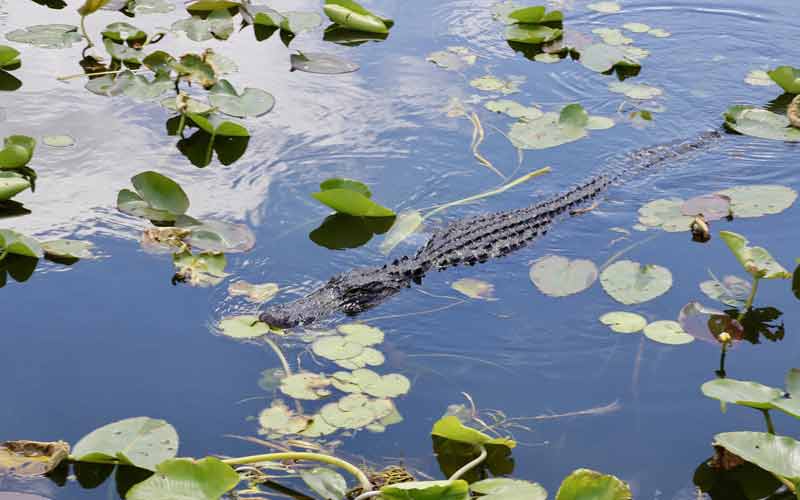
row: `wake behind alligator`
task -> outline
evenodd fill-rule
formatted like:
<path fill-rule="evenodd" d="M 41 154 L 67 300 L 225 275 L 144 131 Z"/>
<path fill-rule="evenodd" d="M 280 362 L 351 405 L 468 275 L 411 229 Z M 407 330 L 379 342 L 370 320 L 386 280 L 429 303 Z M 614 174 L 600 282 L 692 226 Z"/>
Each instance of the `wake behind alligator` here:
<path fill-rule="evenodd" d="M 285 328 L 311 324 L 338 312 L 350 315 L 355 315 L 374 307 L 414 283 L 419 284 L 426 273 L 433 269 L 440 270 L 461 264 L 472 265 L 509 254 L 545 234 L 559 218 L 577 213 L 580 209 L 593 203 L 596 198 L 610 187 L 667 162 L 680 160 L 695 151 L 708 149 L 723 136 L 719 131 L 709 131 L 691 140 L 654 146 L 630 153 L 621 163 L 606 168 L 586 181 L 567 191 L 525 208 L 487 214 L 455 221 L 433 234 L 429 241 L 413 256 L 404 256 L 380 267 L 357 268 L 333 277 L 324 285 L 303 298 L 270 307 L 260 315 L 260 320 L 274 327 Z"/>

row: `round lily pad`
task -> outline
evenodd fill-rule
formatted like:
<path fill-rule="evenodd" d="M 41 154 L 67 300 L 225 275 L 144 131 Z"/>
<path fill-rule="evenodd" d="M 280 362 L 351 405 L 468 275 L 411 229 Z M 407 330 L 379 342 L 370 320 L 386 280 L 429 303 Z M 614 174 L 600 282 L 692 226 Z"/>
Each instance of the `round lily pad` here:
<path fill-rule="evenodd" d="M 292 70 L 297 70 L 310 73 L 325 74 L 341 74 L 354 72 L 359 69 L 359 65 L 354 63 L 330 54 L 311 52 L 303 52 L 305 53 L 291 55 L 291 64 Z"/>
<path fill-rule="evenodd" d="M 224 319 L 218 324 L 219 328 L 224 335 L 235 338 L 255 338 L 269 333 L 269 326 L 264 323 L 259 321 L 257 316 L 243 315 Z"/>
<path fill-rule="evenodd" d="M 592 261 L 580 259 L 572 260 L 564 257 L 553 255 L 548 255 L 538 260 L 532 265 L 529 275 L 532 282 L 542 293 L 555 297 L 562 297 L 578 293 L 589 288 L 598 277 L 598 269 Z"/>
<path fill-rule="evenodd" d="M 650 339 L 663 344 L 677 345 L 689 343 L 695 341 L 694 337 L 685 332 L 678 322 L 666 320 L 662 320 L 647 324 L 644 328 L 644 334 Z"/>
<path fill-rule="evenodd" d="M 605 291 L 613 298 L 619 302 L 628 305 L 642 303 L 652 300 L 668 291 L 672 285 L 672 275 L 668 269 L 654 264 L 646 265 L 628 260 L 621 260 L 610 265 L 600 274 L 600 281 Z"/>
<path fill-rule="evenodd" d="M 798 195 L 795 190 L 785 186 L 777 185 L 751 185 L 749 186 L 739 186 L 719 191 L 717 194 L 729 197 L 732 212 L 735 217 L 757 217 L 770 214 L 777 214 L 792 206 Z"/>
<path fill-rule="evenodd" d="M 647 320 L 639 314 L 621 311 L 607 313 L 601 316 L 600 320 L 603 324 L 607 325 L 614 331 L 620 333 L 633 333 L 641 331 L 647 324 Z"/>

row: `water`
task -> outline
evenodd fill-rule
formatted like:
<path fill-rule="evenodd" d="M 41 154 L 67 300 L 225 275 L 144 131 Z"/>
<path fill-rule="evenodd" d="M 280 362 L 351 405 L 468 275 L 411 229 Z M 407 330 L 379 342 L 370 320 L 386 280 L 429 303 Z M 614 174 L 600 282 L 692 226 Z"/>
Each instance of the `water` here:
<path fill-rule="evenodd" d="M 209 290 L 170 285 L 171 260 L 142 252 L 137 241 L 144 223 L 116 212 L 115 196 L 137 172 L 154 169 L 181 182 L 192 201 L 190 214 L 248 224 L 259 239 L 250 253 L 228 256 L 232 279 L 278 282 L 284 289 L 278 302 L 306 293 L 333 274 L 357 266 L 383 263 L 379 236 L 357 250 L 333 251 L 315 245 L 307 236 L 329 212 L 309 197 L 321 180 L 338 175 L 369 183 L 377 201 L 397 210 L 430 206 L 495 187 L 500 179 L 476 162 L 469 151 L 472 127 L 468 120 L 447 118 L 441 110 L 452 96 L 467 100 L 475 93 L 467 81 L 485 74 L 526 76 L 521 93 L 509 97 L 553 108 L 580 101 L 590 113 L 614 116 L 623 99 L 606 88 L 613 79 L 566 60 L 554 65 L 534 63 L 513 52 L 502 39 L 502 26 L 490 20 L 491 1 L 367 2 L 398 22 L 386 41 L 348 49 L 320 41 L 320 31 L 299 36 L 291 48 L 332 52 L 360 63 L 360 72 L 333 77 L 288 71 L 288 52 L 276 36 L 259 44 L 246 29 L 226 42 L 195 43 L 174 35 L 162 46 L 177 54 L 208 47 L 237 59 L 241 70 L 230 78 L 235 85 L 261 87 L 275 95 L 278 107 L 264 118 L 246 121 L 252 135 L 245 157 L 229 166 L 192 167 L 163 130 L 168 113 L 159 106 L 85 92 L 82 78 L 61 82 L 55 77 L 79 73 L 80 46 L 57 51 L 22 47 L 24 66 L 13 74 L 25 83 L 21 90 L 0 95 L 0 134 L 70 134 L 77 144 L 64 150 L 38 146 L 34 164 L 40 176 L 36 193 L 18 197 L 33 214 L 4 221 L 4 226 L 41 237 L 72 237 L 93 241 L 102 257 L 67 268 L 41 264 L 29 282 L 5 286 L 0 304 L 0 380 L 5 381 L 0 416 L 3 439 L 76 440 L 92 429 L 118 419 L 142 415 L 168 419 L 181 433 L 181 456 L 256 454 L 261 448 L 227 436 L 256 434 L 253 419 L 272 397 L 257 386 L 262 371 L 279 365 L 267 347 L 216 336 L 210 326 L 223 316 L 253 308 L 226 296 L 226 285 Z M 614 190 L 597 210 L 561 223 L 532 247 L 486 265 L 431 274 L 422 287 L 408 291 L 361 317 L 387 332 L 385 372 L 400 372 L 412 379 L 412 391 L 397 402 L 405 421 L 380 434 L 361 433 L 344 441 L 339 451 L 380 463 L 399 460 L 437 478 L 439 474 L 428 436 L 432 423 L 467 391 L 481 407 L 520 416 L 573 412 L 617 402 L 619 409 L 605 414 L 530 422 L 533 432 L 518 432 L 514 476 L 537 481 L 554 493 L 564 475 L 581 466 L 612 473 L 632 483 L 637 499 L 691 498 L 693 470 L 712 453 L 710 442 L 716 432 L 764 429 L 760 414 L 735 407 L 722 416 L 718 404 L 701 396 L 699 384 L 714 377 L 719 348 L 701 342 L 673 347 L 654 343 L 638 335 L 613 335 L 596 319 L 605 312 L 624 309 L 596 286 L 579 295 L 559 300 L 540 295 L 528 278 L 529 263 L 547 253 L 601 261 L 648 236 L 634 232 L 622 242 L 611 228 L 633 226 L 639 205 L 660 197 L 688 197 L 736 185 L 772 182 L 800 189 L 796 145 L 728 135 L 719 147 Z M 777 87 L 751 87 L 742 81 L 748 71 L 792 63 L 792 38 L 800 25 L 792 1 L 628 1 L 620 14 L 606 15 L 587 10 L 583 1 L 566 1 L 567 27 L 587 34 L 594 28 L 640 21 L 673 33 L 668 39 L 635 34 L 636 45 L 652 51 L 636 81 L 662 87 L 664 111 L 644 130 L 622 123 L 569 145 L 526 153 L 521 172 L 551 164 L 555 172 L 496 197 L 446 211 L 431 221 L 428 231 L 462 216 L 523 206 L 575 182 L 626 151 L 693 135 L 720 125 L 722 112 L 731 104 L 765 104 L 781 94 Z M 742 273 L 718 237 L 706 245 L 691 244 L 686 234 L 658 233 L 657 237 L 629 251 L 625 258 L 670 267 L 676 283 L 666 295 L 633 309 L 651 319 L 672 319 L 690 299 L 712 304 L 697 288 L 710 268 L 717 275 Z M 798 357 L 797 303 L 785 282 L 768 282 L 759 291 L 758 304 L 781 309 L 787 332 L 783 342 L 740 346 L 730 354 L 729 375 L 777 386 Z M 781 214 L 712 225 L 744 234 L 789 266 L 797 255 L 797 205 Z M 0 3 L 0 27 L 4 32 L 33 24 L 78 23 L 75 0 L 61 11 L 22 0 Z M 509 120 L 477 108 L 488 136 L 480 150 L 507 174 L 516 168 L 516 151 L 493 127 L 506 130 Z M 497 302 L 474 301 L 430 314 L 413 314 L 450 304 L 452 281 L 470 276 L 495 284 Z M 465 45 L 481 57 L 463 74 L 444 71 L 425 61 L 426 54 L 450 45 Z M 49 498 L 113 498 L 111 481 L 93 490 L 39 483 L 26 485 Z M 129 21 L 148 31 L 184 16 L 178 11 L 166 16 L 142 16 Z M 269 4 L 279 10 L 320 10 L 317 1 L 283 1 Z M 88 18 L 91 33 L 122 16 L 104 12 Z M 776 415 L 778 431 L 792 436 L 797 423 Z M 398 254 L 413 252 L 420 237 L 395 249 Z"/>

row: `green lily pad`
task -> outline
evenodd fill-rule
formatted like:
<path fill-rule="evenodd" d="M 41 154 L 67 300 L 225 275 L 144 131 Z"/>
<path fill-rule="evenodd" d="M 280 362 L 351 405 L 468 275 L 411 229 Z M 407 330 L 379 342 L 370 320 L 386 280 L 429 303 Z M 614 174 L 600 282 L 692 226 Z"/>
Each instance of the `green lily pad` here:
<path fill-rule="evenodd" d="M 730 201 L 731 211 L 735 217 L 758 217 L 769 214 L 777 214 L 792 206 L 798 195 L 795 190 L 785 186 L 777 185 L 751 185 L 747 186 L 740 186 L 720 191 L 716 194 L 729 197 Z"/>
<path fill-rule="evenodd" d="M 760 409 L 773 409 L 773 401 L 783 396 L 783 392 L 779 389 L 763 385 L 755 382 L 734 380 L 736 379 L 725 378 L 713 380 L 705 383 L 701 386 L 701 390 L 705 396 L 724 402 Z"/>
<path fill-rule="evenodd" d="M 752 285 L 750 281 L 741 278 L 737 276 L 729 275 L 720 280 L 714 279 L 706 281 L 700 283 L 700 289 L 709 297 L 732 307 L 740 308 L 745 305 L 746 301 L 752 290 Z"/>
<path fill-rule="evenodd" d="M 153 471 L 157 465 L 176 456 L 179 442 L 176 430 L 167 421 L 143 417 L 135 417 L 112 423 L 95 430 L 85 436 L 74 446 L 72 454 L 77 461 L 97 463 L 122 463 Z"/>
<path fill-rule="evenodd" d="M 529 274 L 531 280 L 542 293 L 555 297 L 562 297 L 578 293 L 589 288 L 596 280 L 598 276 L 598 269 L 592 261 L 580 259 L 572 260 L 564 257 L 553 255 L 548 255 L 536 261 L 532 266 Z"/>
<path fill-rule="evenodd" d="M 279 292 L 279 286 L 275 283 L 253 284 L 246 281 L 237 281 L 230 284 L 228 288 L 228 292 L 230 296 L 243 296 L 252 302 L 261 304 L 269 301 Z"/>
<path fill-rule="evenodd" d="M 9 32 L 5 35 L 8 40 L 20 43 L 30 44 L 42 48 L 69 48 L 74 43 L 82 42 L 83 38 L 78 32 L 78 26 L 62 24 L 51 24 L 49 25 L 35 25 Z"/>
<path fill-rule="evenodd" d="M 331 384 L 331 380 L 320 374 L 308 372 L 302 372 L 288 376 L 282 380 L 280 388 L 281 392 L 295 399 L 311 400 L 315 400 L 331 395 L 329 387 Z"/>
<path fill-rule="evenodd" d="M 450 415 L 439 419 L 434 425 L 431 432 L 432 436 L 438 436 L 450 440 L 475 445 L 493 445 L 502 446 L 512 450 L 516 445 L 516 441 L 509 438 L 502 438 L 492 437 L 478 430 L 466 426 L 455 416 Z"/>
<path fill-rule="evenodd" d="M 270 332 L 269 326 L 259 320 L 257 316 L 247 315 L 242 315 L 224 319 L 220 321 L 218 327 L 223 334 L 229 337 L 243 339 L 260 337 Z"/>
<path fill-rule="evenodd" d="M 303 52 L 305 53 L 293 54 L 290 56 L 292 70 L 296 70 L 310 73 L 325 74 L 331 75 L 336 74 L 343 74 L 357 71 L 361 67 L 357 64 L 330 54 L 314 52 Z"/>
<path fill-rule="evenodd" d="M 316 467 L 312 469 L 302 470 L 299 473 L 301 478 L 309 488 L 319 495 L 324 499 L 338 500 L 346 498 L 348 489 L 346 481 L 342 475 L 332 469 L 324 467 Z"/>
<path fill-rule="evenodd" d="M 127 500 L 142 500 L 169 499 L 218 500 L 222 495 L 235 487 L 241 481 L 239 476 L 232 467 L 213 457 L 207 457 L 197 461 L 184 458 L 168 460 L 158 465 L 156 474 L 133 486 L 126 495 Z"/>
<path fill-rule="evenodd" d="M 31 187 L 30 181 L 19 174 L 15 172 L 4 171 L 0 171 L 0 201 L 8 200 L 23 191 Z"/>
<path fill-rule="evenodd" d="M 336 178 L 333 182 L 327 181 L 320 185 L 321 192 L 312 193 L 312 197 L 336 211 L 336 212 L 354 216 L 373 217 L 387 217 L 395 215 L 393 211 L 376 203 L 365 193 L 363 184 L 359 185 L 353 181 L 347 182 L 338 182 L 341 180 Z M 370 193 L 367 189 L 366 193 Z"/>
<path fill-rule="evenodd" d="M 546 500 L 547 496 L 547 491 L 537 483 L 533 483 L 526 481 L 507 478 L 490 478 L 470 484 L 470 490 L 483 496 L 479 498 L 486 500 Z"/>
<path fill-rule="evenodd" d="M 521 24 L 510 25 L 507 29 L 505 35 L 506 40 L 512 42 L 537 45 L 550 42 L 558 39 L 563 36 L 563 29 L 555 28 L 538 24 Z"/>
<path fill-rule="evenodd" d="M 685 332 L 678 322 L 666 320 L 662 320 L 647 324 L 644 328 L 644 333 L 646 337 L 652 340 L 663 344 L 674 345 L 680 345 L 692 342 L 696 339 L 693 336 Z"/>
<path fill-rule="evenodd" d="M 766 74 L 786 92 L 792 94 L 800 94 L 800 69 L 789 66 L 781 66 L 768 72 Z"/>
<path fill-rule="evenodd" d="M 742 266 L 748 273 L 755 277 L 766 279 L 791 279 L 792 275 L 771 256 L 767 250 L 762 247 L 751 247 L 747 239 L 743 236 L 737 233 L 726 231 L 720 231 L 719 236 L 726 244 Z"/>
<path fill-rule="evenodd" d="M 647 320 L 639 314 L 621 311 L 620 311 L 606 313 L 600 317 L 600 321 L 604 324 L 609 326 L 611 330 L 620 333 L 635 333 L 641 331 L 647 324 Z"/>
<path fill-rule="evenodd" d="M 639 263 L 628 260 L 621 260 L 610 265 L 600 274 L 600 281 L 605 291 L 613 298 L 619 302 L 628 305 L 650 301 L 667 292 L 672 287 L 672 276 L 669 270 L 663 267 L 652 264 L 643 266 Z"/>
<path fill-rule="evenodd" d="M 736 105 L 729 108 L 724 115 L 726 128 L 742 134 L 760 138 L 794 142 L 800 141 L 800 129 L 791 127 L 788 118 L 784 115 L 774 113 L 770 111 L 752 106 Z"/>
<path fill-rule="evenodd" d="M 627 23 L 623 24 L 623 28 L 629 31 L 636 33 L 644 33 L 650 30 L 652 28 L 647 24 L 632 22 Z"/>
<path fill-rule="evenodd" d="M 484 107 L 488 110 L 498 113 L 502 113 L 514 118 L 515 118 L 525 121 L 535 120 L 541 118 L 544 114 L 540 109 L 534 106 L 525 106 L 515 101 L 506 99 L 502 99 L 498 100 L 491 100 L 484 103 Z"/>
<path fill-rule="evenodd" d="M 379 344 L 384 341 L 384 334 L 380 329 L 362 324 L 352 323 L 338 326 L 337 330 L 344 335 L 345 335 L 348 341 L 355 342 L 365 347 Z"/>
<path fill-rule="evenodd" d="M 308 428 L 310 424 L 310 419 L 303 415 L 296 415 L 282 400 L 276 399 L 272 401 L 270 407 L 263 410 L 259 415 L 260 434 L 265 435 L 270 438 L 282 438 L 283 436 L 300 433 Z"/>
<path fill-rule="evenodd" d="M 621 93 L 628 97 L 638 100 L 649 100 L 663 95 L 663 91 L 657 87 L 641 84 L 635 84 L 624 82 L 613 82 L 609 84 L 609 88 L 612 92 Z"/>
<path fill-rule="evenodd" d="M 471 278 L 465 278 L 455 281 L 451 286 L 453 289 L 465 295 L 470 298 L 490 301 L 497 300 L 493 297 L 494 289 L 494 285 L 485 281 Z"/>
<path fill-rule="evenodd" d="M 223 40 L 227 40 L 233 32 L 234 26 L 231 14 L 225 9 L 219 9 L 211 12 L 205 19 L 199 16 L 194 15 L 187 19 L 176 21 L 172 26 L 172 30 L 177 31 L 184 31 L 188 39 L 199 42 L 210 40 L 214 38 Z"/>
<path fill-rule="evenodd" d="M 334 23 L 352 30 L 369 32 L 374 33 L 387 33 L 394 23 L 389 19 L 382 18 L 372 13 L 353 0 L 326 0 L 323 8 L 325 13 L 330 19 Z"/>
<path fill-rule="evenodd" d="M 622 47 L 609 45 L 602 43 L 592 44 L 580 51 L 580 59 L 581 64 L 594 71 L 604 73 L 609 71 L 618 66 L 625 68 L 638 68 L 642 66 L 639 61 L 631 56 L 631 53 Z"/>
<path fill-rule="evenodd" d="M 46 255 L 57 258 L 72 259 L 90 259 L 94 257 L 92 253 L 93 244 L 91 242 L 65 239 L 42 241 L 41 246 Z"/>
<path fill-rule="evenodd" d="M 0 45 L 0 69 L 4 69 L 14 67 L 20 64 L 19 54 L 20 55 L 19 51 L 11 47 L 3 45 Z"/>
<path fill-rule="evenodd" d="M 604 43 L 612 46 L 627 45 L 633 43 L 633 39 L 625 36 L 622 31 L 616 28 L 608 28 L 605 27 L 601 28 L 596 28 L 591 31 L 600 36 Z"/>
<path fill-rule="evenodd" d="M 470 81 L 470 85 L 476 89 L 491 92 L 498 92 L 505 95 L 519 92 L 519 86 L 525 79 L 517 77 L 512 77 L 508 80 L 503 80 L 491 75 L 486 75 Z"/>
<path fill-rule="evenodd" d="M 40 243 L 35 239 L 12 230 L 0 229 L 0 248 L 8 253 L 37 259 L 44 257 L 44 251 Z"/>
<path fill-rule="evenodd" d="M 200 114 L 194 113 L 186 113 L 192 122 L 207 133 L 213 136 L 236 137 L 250 137 L 249 131 L 243 126 L 237 123 L 225 120 L 213 115 L 206 117 Z"/>
<path fill-rule="evenodd" d="M 639 223 L 645 226 L 652 227 L 659 227 L 668 232 L 678 232 L 689 231 L 693 218 L 692 216 L 687 216 L 682 213 L 682 208 L 685 202 L 682 198 L 667 198 L 650 201 L 638 210 L 639 216 Z"/>
<path fill-rule="evenodd" d="M 747 84 L 754 86 L 772 86 L 777 84 L 772 80 L 767 72 L 762 70 L 750 70 L 747 74 L 744 80 Z"/>
<path fill-rule="evenodd" d="M 632 500 L 632 492 L 627 484 L 613 475 L 607 475 L 588 469 L 579 469 L 574 471 L 563 480 L 556 495 L 556 500 Z"/>
<path fill-rule="evenodd" d="M 621 6 L 617 2 L 611 1 L 601 1 L 593 3 L 587 5 L 587 8 L 594 11 L 608 14 L 612 13 L 616 13 L 621 11 Z"/>
<path fill-rule="evenodd" d="M 800 443 L 789 437 L 757 432 L 729 432 L 715 435 L 714 444 L 722 447 L 745 460 L 754 464 L 776 475 L 787 479 L 796 485 L 800 484 Z"/>
<path fill-rule="evenodd" d="M 384 486 L 380 489 L 381 493 L 381 498 L 385 500 L 470 500 L 468 483 L 463 480 L 457 480 L 453 481 L 445 480 L 439 481 L 420 481 L 400 483 L 389 486 Z"/>

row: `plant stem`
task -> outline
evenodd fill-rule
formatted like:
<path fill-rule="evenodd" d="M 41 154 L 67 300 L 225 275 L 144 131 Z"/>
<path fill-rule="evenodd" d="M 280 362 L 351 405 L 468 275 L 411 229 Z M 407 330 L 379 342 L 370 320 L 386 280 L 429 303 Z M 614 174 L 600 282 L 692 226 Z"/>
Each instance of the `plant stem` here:
<path fill-rule="evenodd" d="M 754 275 L 750 294 L 749 295 L 745 304 L 742 310 L 738 316 L 736 321 L 742 321 L 742 320 L 746 314 L 751 308 L 757 291 L 760 278 Z"/>
<path fill-rule="evenodd" d="M 304 460 L 324 463 L 341 468 L 353 475 L 359 482 L 363 492 L 372 491 L 372 485 L 366 475 L 359 469 L 355 466 L 343 460 L 333 456 L 309 452 L 286 452 L 282 453 L 272 453 L 221 460 L 230 466 L 251 464 L 263 462 L 277 462 L 289 460 Z"/>
<path fill-rule="evenodd" d="M 768 409 L 761 409 L 765 419 L 767 427 L 767 432 L 770 434 L 775 435 L 775 431 L 771 416 Z"/>
<path fill-rule="evenodd" d="M 83 35 L 86 39 L 88 43 L 87 49 L 94 47 L 94 45 L 86 29 L 85 22 L 86 16 L 81 16 L 80 23 L 80 27 Z"/>
<path fill-rule="evenodd" d="M 456 471 L 449 479 L 450 481 L 454 481 L 459 479 L 468 472 L 477 466 L 484 461 L 488 454 L 486 449 L 483 445 L 479 445 L 480 449 L 480 455 L 474 460 L 468 463 Z"/>

